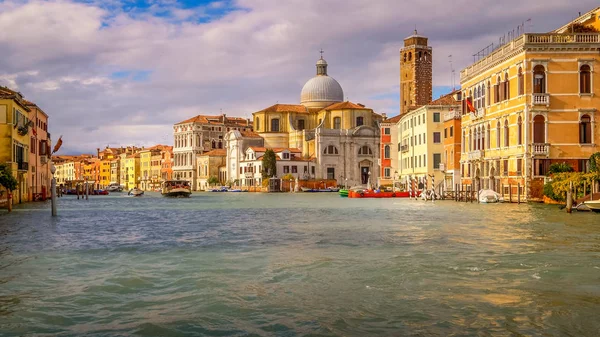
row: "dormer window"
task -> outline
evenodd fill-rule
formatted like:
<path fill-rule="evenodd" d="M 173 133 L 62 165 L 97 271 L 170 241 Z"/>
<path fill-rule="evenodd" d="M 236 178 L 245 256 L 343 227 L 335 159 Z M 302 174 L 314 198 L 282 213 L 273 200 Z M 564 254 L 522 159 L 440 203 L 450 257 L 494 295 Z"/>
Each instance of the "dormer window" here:
<path fill-rule="evenodd" d="M 284 152 L 282 153 L 283 159 L 290 159 L 290 153 L 288 152 Z"/>

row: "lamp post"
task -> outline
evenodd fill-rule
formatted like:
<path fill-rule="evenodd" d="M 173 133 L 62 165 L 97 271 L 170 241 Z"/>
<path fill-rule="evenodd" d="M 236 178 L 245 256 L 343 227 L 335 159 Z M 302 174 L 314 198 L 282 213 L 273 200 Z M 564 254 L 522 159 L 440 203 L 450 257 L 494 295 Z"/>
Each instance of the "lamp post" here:
<path fill-rule="evenodd" d="M 396 187 L 395 183 L 397 179 L 398 174 L 397 170 L 394 171 L 393 182 L 392 191 L 394 192 L 396 191 Z"/>
<path fill-rule="evenodd" d="M 54 175 L 56 171 L 56 167 L 54 166 L 53 162 L 51 162 L 50 171 L 52 175 L 51 184 L 51 215 L 53 216 L 57 216 L 57 212 L 56 203 L 57 203 L 56 198 L 56 193 L 57 195 L 56 188 L 56 179 Z"/>
<path fill-rule="evenodd" d="M 367 188 L 369 188 L 370 189 L 372 184 L 371 183 L 371 172 L 369 169 L 368 174 L 368 184 Z"/>

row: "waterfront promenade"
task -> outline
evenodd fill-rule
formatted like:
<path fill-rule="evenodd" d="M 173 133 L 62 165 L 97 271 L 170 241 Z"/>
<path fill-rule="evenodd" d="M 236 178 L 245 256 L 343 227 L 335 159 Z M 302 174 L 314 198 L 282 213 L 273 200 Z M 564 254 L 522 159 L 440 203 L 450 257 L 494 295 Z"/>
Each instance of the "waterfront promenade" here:
<path fill-rule="evenodd" d="M 452 201 L 427 202 L 402 199 L 343 199 L 334 194 L 299 194 L 197 193 L 188 199 L 169 199 L 150 193 L 145 197 L 96 196 L 85 202 L 68 195 L 59 199 L 59 216 L 51 219 L 48 205 L 37 203 L 16 206 L 13 213 L 0 215 L 0 327 L 3 336 L 41 335 L 76 336 L 326 336 L 459 335 L 463 336 L 562 335 L 595 336 L 600 329 L 596 316 L 600 305 L 600 237 L 598 213 L 567 214 L 556 206 L 538 205 L 456 203 Z"/>

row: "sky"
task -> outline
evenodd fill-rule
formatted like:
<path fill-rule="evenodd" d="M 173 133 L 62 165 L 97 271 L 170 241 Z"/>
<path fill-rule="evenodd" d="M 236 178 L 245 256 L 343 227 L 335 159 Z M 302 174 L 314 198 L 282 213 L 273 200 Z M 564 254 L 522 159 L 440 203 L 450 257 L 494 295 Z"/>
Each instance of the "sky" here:
<path fill-rule="evenodd" d="M 180 0 L 58 0 L 52 1 L 0 0 L 0 84 L 21 92 L 27 100 L 33 101 L 50 116 L 49 129 L 55 142 L 63 134 L 62 154 L 95 153 L 97 148 L 133 145 L 173 144 L 172 125 L 199 114 L 251 117 L 253 113 L 277 103 L 298 104 L 303 84 L 316 74 L 315 64 L 323 48 L 329 72 L 341 85 L 347 100 L 364 104 L 376 112 L 394 116 L 399 112 L 399 50 L 403 45 L 403 40 L 417 29 L 419 34 L 428 37 L 433 50 L 434 99 L 452 89 L 452 69 L 455 69 L 455 85 L 459 86 L 459 71 L 473 62 L 473 55 L 526 21 L 527 32 L 546 32 L 557 28 L 598 5 L 597 0 L 483 0 L 479 1 L 315 0 Z"/>

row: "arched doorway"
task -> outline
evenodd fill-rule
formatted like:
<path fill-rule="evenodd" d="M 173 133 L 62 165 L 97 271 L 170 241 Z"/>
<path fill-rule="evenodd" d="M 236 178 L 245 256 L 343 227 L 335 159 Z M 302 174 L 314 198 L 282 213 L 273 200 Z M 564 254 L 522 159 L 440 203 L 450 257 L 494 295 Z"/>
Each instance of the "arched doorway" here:
<path fill-rule="evenodd" d="M 481 176 L 480 172 L 480 168 L 477 168 L 475 172 L 475 176 L 473 180 L 474 182 L 474 187 L 476 192 L 480 190 L 481 188 L 481 180 L 480 176 Z"/>
<path fill-rule="evenodd" d="M 372 162 L 368 160 L 362 160 L 359 164 L 359 171 L 361 184 L 366 184 L 373 183 L 372 174 L 373 176 L 372 167 Z"/>
<path fill-rule="evenodd" d="M 490 169 L 489 180 L 489 185 L 490 189 L 496 191 L 495 171 L 495 168 L 492 166 Z"/>

